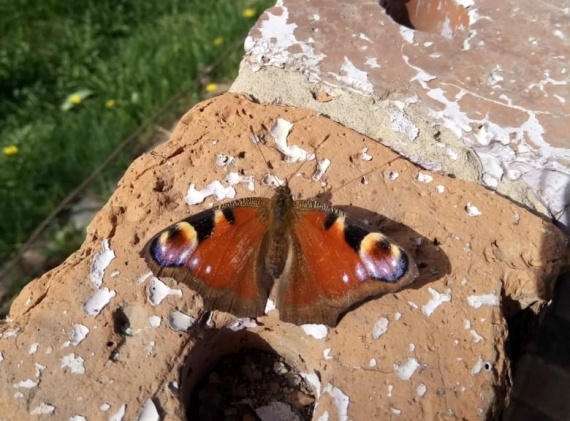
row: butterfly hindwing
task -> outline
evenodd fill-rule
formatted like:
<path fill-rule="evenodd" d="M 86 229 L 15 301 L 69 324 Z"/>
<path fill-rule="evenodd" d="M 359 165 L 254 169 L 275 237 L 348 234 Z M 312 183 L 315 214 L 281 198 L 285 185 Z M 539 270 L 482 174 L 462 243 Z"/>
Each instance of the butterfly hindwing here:
<path fill-rule="evenodd" d="M 187 284 L 202 296 L 205 309 L 210 310 L 215 309 L 232 313 L 238 316 L 256 317 L 263 314 L 265 306 L 273 280 L 260 269 L 259 259 L 263 256 L 262 246 L 267 230 L 267 222 L 264 218 L 264 213 L 259 210 L 267 206 L 268 198 L 249 198 L 228 203 L 220 207 L 198 213 L 175 224 L 158 234 L 149 241 L 143 253 L 150 268 L 158 276 L 167 276 Z"/>
<path fill-rule="evenodd" d="M 417 268 L 406 252 L 381 233 L 375 232 L 360 225 L 335 209 L 319 205 L 312 201 L 297 201 L 296 206 L 297 220 L 292 229 L 293 255 L 287 271 L 281 276 L 278 303 L 281 319 L 299 324 L 306 323 L 322 323 L 334 326 L 342 313 L 354 305 L 369 298 L 396 291 L 408 284 L 417 276 Z"/>

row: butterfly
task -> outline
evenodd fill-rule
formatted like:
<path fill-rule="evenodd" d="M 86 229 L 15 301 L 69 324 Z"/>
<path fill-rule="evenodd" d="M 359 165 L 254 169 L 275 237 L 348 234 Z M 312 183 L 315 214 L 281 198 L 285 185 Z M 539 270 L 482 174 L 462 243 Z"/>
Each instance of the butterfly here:
<path fill-rule="evenodd" d="M 205 310 L 220 310 L 237 316 L 254 318 L 264 314 L 268 299 L 273 289 L 280 320 L 296 324 L 325 324 L 334 327 L 343 313 L 360 303 L 371 298 L 397 291 L 410 284 L 418 275 L 417 266 L 409 254 L 385 235 L 350 217 L 342 211 L 314 200 L 293 200 L 290 187 L 286 184 L 276 188 L 273 198 L 250 197 L 232 201 L 195 214 L 161 231 L 148 241 L 142 253 L 148 265 L 156 276 L 171 277 L 188 285 L 202 296 Z"/>

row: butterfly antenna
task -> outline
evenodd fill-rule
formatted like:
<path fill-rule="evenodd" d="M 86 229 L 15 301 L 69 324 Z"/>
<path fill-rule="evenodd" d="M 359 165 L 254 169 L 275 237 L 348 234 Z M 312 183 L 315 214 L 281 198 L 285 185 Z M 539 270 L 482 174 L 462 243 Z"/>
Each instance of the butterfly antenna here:
<path fill-rule="evenodd" d="M 313 152 L 318 167 L 318 161 L 317 152 L 321 147 L 330 137 L 330 135 L 326 135 L 324 139 L 316 146 L 313 147 Z M 296 170 L 291 174 L 289 176 L 286 182 L 288 184 L 290 180 L 295 174 L 299 173 L 302 167 L 306 164 L 309 159 L 304 159 L 300 164 Z"/>
<path fill-rule="evenodd" d="M 385 166 L 390 164 L 397 160 L 402 159 L 401 155 L 396 157 L 368 171 L 356 177 L 355 177 L 344 184 L 330 191 L 330 195 L 331 194 L 342 188 L 343 188 L 352 183 L 360 179 L 364 178 L 370 174 L 380 169 Z"/>

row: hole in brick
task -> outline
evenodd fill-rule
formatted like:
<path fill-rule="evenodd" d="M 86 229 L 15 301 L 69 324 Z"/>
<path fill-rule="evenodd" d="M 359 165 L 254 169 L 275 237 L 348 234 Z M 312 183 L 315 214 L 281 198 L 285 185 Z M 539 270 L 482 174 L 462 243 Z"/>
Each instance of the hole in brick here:
<path fill-rule="evenodd" d="M 388 15 L 397 23 L 403 26 L 420 31 L 435 33 L 450 38 L 453 36 L 456 31 L 469 27 L 469 17 L 466 8 L 460 5 L 454 0 L 380 0 L 379 3 L 385 10 Z"/>
<path fill-rule="evenodd" d="M 316 400 L 314 392 L 302 375 L 303 364 L 300 355 L 294 363 L 279 354 L 265 341 L 256 334 L 245 330 L 235 331 L 225 328 L 218 331 L 210 338 L 203 341 L 195 347 L 185 364 L 181 385 L 181 397 L 188 420 L 211 420 L 276 419 L 289 419 L 312 420 Z M 289 417 L 283 418 L 287 413 Z"/>

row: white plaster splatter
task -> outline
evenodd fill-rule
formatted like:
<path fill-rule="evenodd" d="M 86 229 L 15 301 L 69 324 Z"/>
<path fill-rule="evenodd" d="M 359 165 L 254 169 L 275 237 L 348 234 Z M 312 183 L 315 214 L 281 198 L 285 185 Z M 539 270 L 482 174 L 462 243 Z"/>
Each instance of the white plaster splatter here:
<path fill-rule="evenodd" d="M 404 133 L 409 140 L 414 141 L 419 135 L 419 128 L 410 121 L 404 113 L 398 111 L 389 114 L 391 123 L 391 127 L 394 132 Z"/>
<path fill-rule="evenodd" d="M 375 367 L 377 366 L 377 362 L 375 358 L 371 358 L 369 361 L 369 367 Z"/>
<path fill-rule="evenodd" d="M 84 360 L 81 356 L 77 356 L 73 353 L 64 356 L 61 360 L 61 368 L 68 368 L 72 374 L 84 374 L 85 372 L 84 364 Z"/>
<path fill-rule="evenodd" d="M 14 386 L 12 387 L 17 388 L 30 389 L 36 387 L 38 384 L 39 383 L 31 379 L 27 379 L 14 384 Z"/>
<path fill-rule="evenodd" d="M 239 184 L 245 184 L 248 191 L 255 191 L 254 176 L 249 176 L 241 175 L 236 172 L 229 172 L 226 176 L 224 181 L 231 186 Z"/>
<path fill-rule="evenodd" d="M 85 326 L 81 324 L 74 324 L 71 331 L 69 336 L 70 342 L 72 345 L 76 346 L 84 340 L 88 334 L 89 333 L 89 329 Z"/>
<path fill-rule="evenodd" d="M 102 248 L 99 252 L 95 254 L 91 263 L 90 272 L 90 280 L 97 288 L 101 287 L 104 274 L 105 270 L 116 256 L 114 252 L 110 249 L 109 240 L 105 238 L 102 242 Z"/>
<path fill-rule="evenodd" d="M 320 340 L 325 338 L 328 334 L 328 329 L 325 325 L 321 324 L 302 324 L 301 327 L 305 333 L 305 334 L 313 337 L 316 339 Z"/>
<path fill-rule="evenodd" d="M 483 368 L 485 363 L 484 362 L 480 356 L 479 358 L 472 368 L 471 371 L 471 375 L 476 375 L 476 374 L 480 373 Z"/>
<path fill-rule="evenodd" d="M 110 409 L 110 405 L 106 403 L 104 403 L 98 408 L 102 411 L 108 411 Z"/>
<path fill-rule="evenodd" d="M 421 383 L 417 386 L 416 391 L 416 392 L 419 397 L 423 397 L 425 394 L 427 390 L 427 388 L 425 384 L 423 383 Z"/>
<path fill-rule="evenodd" d="M 403 39 L 410 44 L 413 44 L 414 40 L 415 32 L 414 30 L 409 28 L 402 25 L 399 26 L 400 33 Z"/>
<path fill-rule="evenodd" d="M 84 416 L 78 415 L 74 415 L 70 417 L 68 421 L 87 421 L 87 420 Z"/>
<path fill-rule="evenodd" d="M 295 163 L 314 159 L 315 155 L 306 151 L 297 145 L 288 146 L 287 139 L 289 133 L 293 126 L 293 124 L 286 120 L 278 117 L 270 129 L 270 133 L 273 138 L 278 150 L 284 155 L 284 161 L 288 163 Z"/>
<path fill-rule="evenodd" d="M 35 342 L 31 344 L 29 350 L 29 354 L 31 355 L 36 353 L 38 349 L 40 344 L 36 342 Z"/>
<path fill-rule="evenodd" d="M 83 304 L 83 309 L 86 314 L 90 316 L 97 316 L 116 294 L 115 290 L 110 290 L 105 287 L 98 290 Z"/>
<path fill-rule="evenodd" d="M 374 325 L 372 331 L 372 337 L 373 339 L 377 339 L 385 333 L 386 333 L 388 329 L 389 321 L 386 317 L 381 317 Z"/>
<path fill-rule="evenodd" d="M 270 299 L 268 299 L 266 303 L 266 306 L 264 310 L 266 314 L 272 311 L 276 310 L 276 306 L 274 301 Z"/>
<path fill-rule="evenodd" d="M 228 166 L 234 163 L 236 158 L 230 155 L 222 154 L 218 154 L 216 155 L 215 164 L 218 166 L 223 168 Z"/>
<path fill-rule="evenodd" d="M 466 329 L 466 330 L 471 328 L 471 324 L 470 320 L 466 319 L 464 319 L 464 329 Z"/>
<path fill-rule="evenodd" d="M 403 380 L 409 380 L 413 374 L 420 366 L 419 362 L 414 358 L 409 358 L 405 363 L 398 365 L 394 364 L 393 367 L 397 376 Z"/>
<path fill-rule="evenodd" d="M 2 333 L 0 333 L 0 338 L 8 339 L 11 338 L 15 338 L 19 333 L 21 329 L 18 327 L 14 327 L 16 328 L 9 329 Z"/>
<path fill-rule="evenodd" d="M 21 392 L 15 392 L 13 395 L 14 398 L 16 399 L 20 399 L 24 397 L 24 394 Z"/>
<path fill-rule="evenodd" d="M 152 306 L 156 306 L 160 304 L 166 297 L 171 295 L 178 297 L 182 297 L 182 290 L 178 289 L 172 289 L 159 279 L 157 277 L 153 277 L 148 285 L 147 294 L 147 298 L 149 302 Z"/>
<path fill-rule="evenodd" d="M 161 317 L 156 315 L 152 315 L 154 316 L 150 316 L 148 320 L 148 325 L 152 328 L 157 328 L 160 326 L 161 322 Z"/>
<path fill-rule="evenodd" d="M 56 410 L 55 406 L 50 405 L 44 402 L 41 402 L 40 405 L 31 410 L 30 413 L 32 415 L 46 415 L 51 414 Z"/>
<path fill-rule="evenodd" d="M 472 217 L 477 217 L 483 214 L 482 213 L 476 206 L 475 206 L 470 203 L 469 203 L 465 206 L 465 210 L 468 215 Z"/>
<path fill-rule="evenodd" d="M 466 9 L 474 6 L 474 0 L 455 0 L 455 3 L 465 8 Z"/>
<path fill-rule="evenodd" d="M 325 360 L 329 360 L 333 358 L 330 354 L 331 350 L 331 348 L 327 348 L 323 350 L 323 357 Z"/>
<path fill-rule="evenodd" d="M 400 321 L 401 316 L 402 316 L 400 312 L 396 312 L 395 314 L 394 312 L 394 320 L 398 321 L 399 319 Z"/>
<path fill-rule="evenodd" d="M 313 181 L 320 181 L 324 174 L 331 164 L 330 160 L 326 158 L 323 159 L 319 161 L 318 161 L 316 170 L 312 177 Z"/>
<path fill-rule="evenodd" d="M 364 64 L 371 68 L 379 68 L 382 67 L 378 64 L 377 59 L 376 57 L 367 57 Z"/>
<path fill-rule="evenodd" d="M 190 184 L 190 186 L 184 199 L 188 205 L 193 205 L 201 203 L 209 196 L 214 196 L 215 200 L 219 201 L 228 198 L 233 199 L 236 195 L 236 191 L 232 186 L 224 187 L 219 180 L 214 180 L 201 190 L 197 190 L 194 183 Z"/>
<path fill-rule="evenodd" d="M 416 347 L 416 345 L 412 343 L 410 343 L 408 347 L 409 352 L 414 352 Z"/>
<path fill-rule="evenodd" d="M 177 310 L 172 310 L 169 315 L 169 325 L 172 329 L 180 331 L 186 331 L 196 322 L 196 318 L 187 315 Z"/>
<path fill-rule="evenodd" d="M 260 22 L 258 29 L 261 34 L 260 36 L 248 36 L 244 43 L 245 50 L 253 71 L 257 71 L 266 66 L 274 66 L 280 68 L 284 68 L 286 63 L 296 62 L 297 63 L 302 63 L 307 73 L 318 74 L 319 64 L 325 57 L 325 53 L 317 54 L 310 42 L 304 42 L 296 38 L 294 34 L 297 24 L 293 23 L 288 23 L 289 15 L 289 11 L 282 3 L 278 4 L 279 14 L 274 14 L 268 11 L 264 12 L 264 20 Z M 296 51 L 301 52 L 290 53 L 290 47 Z M 313 14 L 313 19 L 319 15 Z"/>
<path fill-rule="evenodd" d="M 472 295 L 467 297 L 467 301 L 470 306 L 477 309 L 483 306 L 500 306 L 500 297 L 494 294 L 484 294 L 482 295 Z"/>
<path fill-rule="evenodd" d="M 263 176 L 262 182 L 263 184 L 272 187 L 277 187 L 285 185 L 285 181 L 280 179 L 276 176 L 271 174 L 267 174 Z"/>
<path fill-rule="evenodd" d="M 401 410 L 397 408 L 391 408 L 391 412 L 395 415 L 401 415 Z"/>
<path fill-rule="evenodd" d="M 35 369 L 35 376 L 40 378 L 42 371 L 47 367 L 38 363 L 34 363 Z"/>
<path fill-rule="evenodd" d="M 418 309 L 419 308 L 417 304 L 411 301 L 407 301 L 408 305 L 411 305 L 409 306 L 415 309 Z"/>
<path fill-rule="evenodd" d="M 422 307 L 422 311 L 428 318 L 435 310 L 435 309 L 445 302 L 451 301 L 452 294 L 449 288 L 445 293 L 441 293 L 431 287 L 427 289 L 432 298 L 424 305 Z"/>
<path fill-rule="evenodd" d="M 446 15 L 443 22 L 441 26 L 441 30 L 440 34 L 444 37 L 450 39 L 452 38 L 453 34 L 453 29 L 451 26 L 451 19 L 449 14 L 446 14 Z"/>
<path fill-rule="evenodd" d="M 392 397 L 393 389 L 394 391 L 394 386 L 392 384 L 388 384 L 387 387 L 387 397 Z"/>
<path fill-rule="evenodd" d="M 478 343 L 484 340 L 484 338 L 480 335 L 478 333 L 475 329 L 471 329 L 470 332 L 474 340 L 474 343 Z"/>
<path fill-rule="evenodd" d="M 119 409 L 119 410 L 110 416 L 108 421 L 122 421 L 123 418 L 126 412 L 126 406 L 124 403 Z"/>
<path fill-rule="evenodd" d="M 396 180 L 399 176 L 399 174 L 398 172 L 390 171 L 385 174 L 385 178 L 386 178 L 391 181 L 392 181 Z"/>
<path fill-rule="evenodd" d="M 145 282 L 149 277 L 153 276 L 153 273 L 150 271 L 142 275 L 137 279 L 137 283 L 140 284 Z"/>
<path fill-rule="evenodd" d="M 333 386 L 329 382 L 323 390 L 323 393 L 328 393 L 333 399 L 338 411 L 338 421 L 347 421 L 348 417 L 349 397 L 345 394 L 338 388 Z"/>
<path fill-rule="evenodd" d="M 426 183 L 430 183 L 433 181 L 433 177 L 431 175 L 420 172 L 419 172 L 416 178 L 419 182 Z"/>
<path fill-rule="evenodd" d="M 148 399 L 138 415 L 137 421 L 159 421 L 160 419 L 159 414 L 155 405 L 151 399 Z"/>
<path fill-rule="evenodd" d="M 224 326 L 233 331 L 238 331 L 244 329 L 248 329 L 257 327 L 257 323 L 255 319 L 247 318 L 237 318 L 226 324 L 228 325 Z"/>
<path fill-rule="evenodd" d="M 437 185 L 439 186 L 436 186 L 436 191 L 439 193 L 444 193 L 445 191 L 445 186 L 441 185 Z"/>
<path fill-rule="evenodd" d="M 321 390 L 321 383 L 319 377 L 316 373 L 312 372 L 310 373 L 300 373 L 300 376 L 312 386 L 315 393 L 317 400 L 320 396 Z"/>
<path fill-rule="evenodd" d="M 341 66 L 339 75 L 332 73 L 330 74 L 349 87 L 367 94 L 373 94 L 374 90 L 374 85 L 370 81 L 368 77 L 368 73 L 355 67 L 353 63 L 345 55 L 343 64 Z"/>
<path fill-rule="evenodd" d="M 370 161 L 374 158 L 368 153 L 368 149 L 367 147 L 363 147 L 360 154 L 360 158 L 364 161 Z"/>
<path fill-rule="evenodd" d="M 0 352 L 0 361 L 1 363 L 4 359 L 2 352 Z"/>

